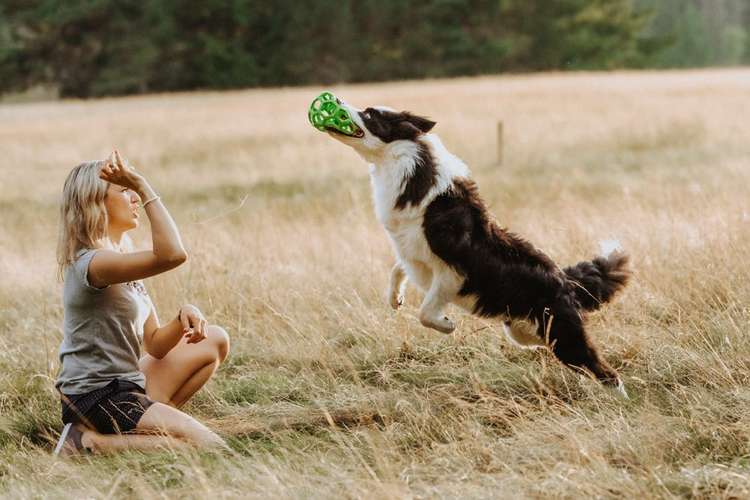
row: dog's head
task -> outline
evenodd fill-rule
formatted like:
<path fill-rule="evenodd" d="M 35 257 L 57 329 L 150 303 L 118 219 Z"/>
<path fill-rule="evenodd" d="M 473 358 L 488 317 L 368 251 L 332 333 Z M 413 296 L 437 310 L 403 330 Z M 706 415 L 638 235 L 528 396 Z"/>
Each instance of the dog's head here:
<path fill-rule="evenodd" d="M 368 161 L 384 156 L 389 148 L 398 141 L 415 141 L 419 136 L 428 132 L 435 126 L 436 122 L 406 111 L 399 112 L 387 107 L 380 106 L 367 108 L 362 110 L 336 99 L 337 105 L 348 113 L 350 119 L 358 128 L 354 133 L 348 134 L 331 127 L 325 129 L 330 136 L 353 148 L 364 158 Z"/>

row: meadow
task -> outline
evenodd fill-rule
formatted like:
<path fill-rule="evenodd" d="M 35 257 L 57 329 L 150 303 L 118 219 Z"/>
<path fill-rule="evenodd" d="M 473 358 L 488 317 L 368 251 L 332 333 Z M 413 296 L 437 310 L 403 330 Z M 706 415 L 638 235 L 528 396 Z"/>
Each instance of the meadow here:
<path fill-rule="evenodd" d="M 458 330 L 450 337 L 422 327 L 416 317 L 422 294 L 409 287 L 406 306 L 394 313 L 384 297 L 393 255 L 372 210 L 367 165 L 353 152 L 308 125 L 306 107 L 323 88 L 287 88 L 0 105 L 0 496 L 11 498 L 269 498 L 428 498 L 547 497 L 736 498 L 750 494 L 750 69 L 700 71 L 545 74 L 336 86 L 330 90 L 358 107 L 381 104 L 430 116 L 447 148 L 466 161 L 499 223 L 528 238 L 563 266 L 595 256 L 598 240 L 617 239 L 632 256 L 634 279 L 622 296 L 589 319 L 589 331 L 610 363 L 620 371 L 632 399 L 620 401 L 592 381 L 561 366 L 548 352 L 516 349 L 502 336 L 497 324 L 450 309 Z M 165 451 L 63 460 L 50 455 L 61 426 L 54 384 L 61 331 L 61 287 L 56 278 L 57 205 L 66 172 L 81 161 L 104 157 L 116 146 L 153 183 L 178 223 L 191 258 L 183 267 L 146 283 L 163 318 L 188 301 L 231 333 L 231 357 L 186 409 L 229 441 L 234 453 Z M 504 159 L 498 165 L 495 132 L 499 119 L 504 123 Z M 148 233 L 140 228 L 135 241 L 147 245 Z"/>

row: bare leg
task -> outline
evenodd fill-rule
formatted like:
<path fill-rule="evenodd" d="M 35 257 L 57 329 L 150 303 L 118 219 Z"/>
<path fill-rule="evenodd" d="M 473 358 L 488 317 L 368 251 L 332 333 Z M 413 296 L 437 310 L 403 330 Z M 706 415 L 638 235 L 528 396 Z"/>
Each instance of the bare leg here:
<path fill-rule="evenodd" d="M 207 328 L 207 338 L 196 344 L 188 344 L 184 337 L 164 358 L 158 359 L 146 354 L 140 361 L 140 369 L 146 376 L 146 393 L 152 399 L 176 407 L 180 407 L 208 381 L 220 364 L 227 356 L 229 349 L 229 343 L 228 336 L 222 328 L 212 325 Z"/>
<path fill-rule="evenodd" d="M 439 331 L 443 333 L 450 333 L 455 330 L 455 326 L 453 322 L 443 314 L 443 310 L 448 303 L 456 296 L 458 289 L 454 279 L 446 273 L 433 272 L 432 281 L 429 289 L 426 294 L 421 306 L 419 316 L 420 322 L 425 326 Z"/>
<path fill-rule="evenodd" d="M 215 372 L 219 365 L 218 360 L 205 365 L 197 371 L 171 396 L 170 401 L 176 408 L 179 408 L 185 404 L 211 377 Z"/>
<path fill-rule="evenodd" d="M 123 434 L 100 434 L 88 429 L 83 430 L 82 444 L 96 453 L 111 453 L 131 449 L 145 450 L 164 449 L 170 449 L 174 450 L 194 447 L 211 448 L 226 448 L 224 441 L 209 429 L 190 416 L 172 407 L 157 402 L 150 406 L 142 416 L 136 427 L 135 432 Z"/>
<path fill-rule="evenodd" d="M 147 409 L 135 429 L 140 432 L 153 432 L 176 437 L 200 447 L 226 447 L 225 443 L 219 436 L 192 417 L 170 406 L 160 403 L 155 403 Z"/>
<path fill-rule="evenodd" d="M 404 301 L 404 296 L 406 281 L 406 276 L 403 268 L 399 262 L 396 262 L 391 271 L 389 290 L 388 294 L 391 307 L 396 310 L 400 308 Z"/>
<path fill-rule="evenodd" d="M 169 449 L 173 450 L 189 448 L 191 445 L 185 441 L 175 437 L 153 434 L 100 434 L 88 429 L 83 430 L 82 440 L 82 444 L 93 452 L 102 454 L 113 453 L 131 449 L 143 450 L 144 451 L 162 449 Z"/>

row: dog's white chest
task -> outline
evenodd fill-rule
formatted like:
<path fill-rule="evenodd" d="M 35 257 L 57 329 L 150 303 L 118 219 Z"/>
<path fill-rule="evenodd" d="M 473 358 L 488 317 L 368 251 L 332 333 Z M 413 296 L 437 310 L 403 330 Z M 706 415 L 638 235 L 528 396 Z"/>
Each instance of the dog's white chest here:
<path fill-rule="evenodd" d="M 395 205 L 401 190 L 401 179 L 393 178 L 380 172 L 371 171 L 374 204 L 377 219 L 384 227 L 389 236 L 400 259 L 405 260 L 422 260 L 429 255 L 429 248 L 422 227 L 424 210 L 421 206 L 414 207 L 410 205 L 401 209 L 396 209 Z"/>
<path fill-rule="evenodd" d="M 386 219 L 383 224 L 394 245 L 397 252 L 400 257 L 405 260 L 423 260 L 428 256 L 429 248 L 422 227 L 422 218 L 421 214 L 408 212 L 419 212 L 416 209 L 403 211 L 396 213 L 392 211 L 391 216 Z"/>

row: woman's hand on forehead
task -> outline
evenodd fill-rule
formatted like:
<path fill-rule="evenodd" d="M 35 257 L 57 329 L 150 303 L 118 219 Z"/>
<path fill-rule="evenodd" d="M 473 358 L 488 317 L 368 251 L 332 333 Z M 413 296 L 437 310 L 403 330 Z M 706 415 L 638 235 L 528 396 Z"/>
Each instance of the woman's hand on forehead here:
<path fill-rule="evenodd" d="M 140 189 L 143 177 L 121 157 L 118 150 L 114 150 L 110 157 L 102 168 L 99 176 L 102 180 L 128 188 L 137 191 Z"/>

